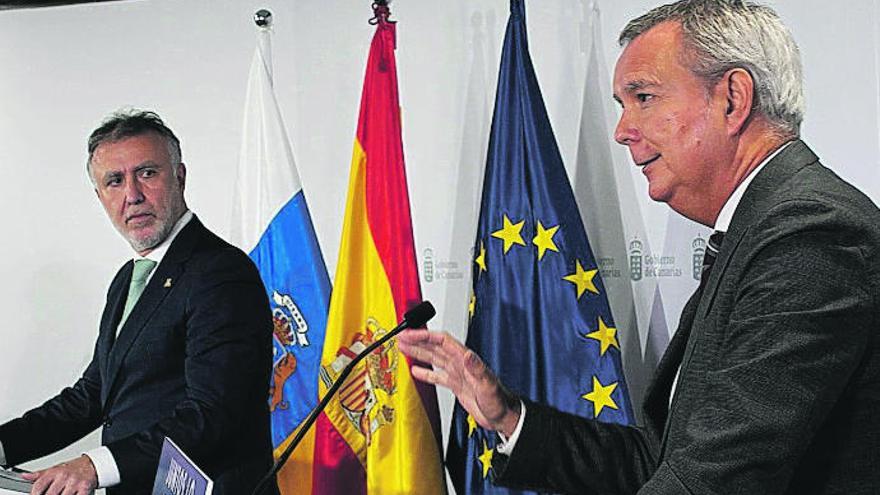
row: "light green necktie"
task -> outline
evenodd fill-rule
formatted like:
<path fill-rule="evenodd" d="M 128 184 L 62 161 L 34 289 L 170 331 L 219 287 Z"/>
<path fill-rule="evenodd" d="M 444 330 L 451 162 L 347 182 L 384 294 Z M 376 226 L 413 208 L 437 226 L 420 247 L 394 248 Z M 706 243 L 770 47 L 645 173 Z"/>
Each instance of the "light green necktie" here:
<path fill-rule="evenodd" d="M 149 259 L 144 258 L 135 261 L 131 280 L 127 298 L 119 325 L 118 329 L 125 323 L 127 318 L 141 295 L 145 287 L 150 274 L 158 263 Z"/>

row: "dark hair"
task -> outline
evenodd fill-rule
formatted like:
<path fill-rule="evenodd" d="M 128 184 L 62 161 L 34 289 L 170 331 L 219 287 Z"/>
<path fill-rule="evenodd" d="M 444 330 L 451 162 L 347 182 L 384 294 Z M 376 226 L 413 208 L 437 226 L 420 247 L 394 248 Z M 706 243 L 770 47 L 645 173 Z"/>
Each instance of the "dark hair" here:
<path fill-rule="evenodd" d="M 167 127 L 159 115 L 151 111 L 130 109 L 116 111 L 104 120 L 101 125 L 92 132 L 88 139 L 88 153 L 87 170 L 91 178 L 90 166 L 95 150 L 102 144 L 108 142 L 112 143 L 128 138 L 143 135 L 149 133 L 156 133 L 166 141 L 169 155 L 174 166 L 182 162 L 182 156 L 179 140 L 171 129 Z M 172 167 L 176 172 L 176 167 Z"/>

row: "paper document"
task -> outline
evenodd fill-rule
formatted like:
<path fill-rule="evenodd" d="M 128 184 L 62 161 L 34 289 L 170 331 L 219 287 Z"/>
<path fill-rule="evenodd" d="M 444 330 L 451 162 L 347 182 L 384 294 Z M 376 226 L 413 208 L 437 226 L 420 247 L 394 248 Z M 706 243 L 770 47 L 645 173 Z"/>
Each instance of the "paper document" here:
<path fill-rule="evenodd" d="M 4 489 L 16 492 L 25 493 L 30 493 L 32 482 L 26 480 L 22 478 L 21 473 L 16 471 L 0 468 L 0 489 Z"/>

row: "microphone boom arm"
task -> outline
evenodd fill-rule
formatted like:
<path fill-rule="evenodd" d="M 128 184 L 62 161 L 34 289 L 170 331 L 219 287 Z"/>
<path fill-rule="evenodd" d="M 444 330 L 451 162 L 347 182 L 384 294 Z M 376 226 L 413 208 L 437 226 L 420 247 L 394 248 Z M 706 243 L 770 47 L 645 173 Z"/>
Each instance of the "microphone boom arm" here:
<path fill-rule="evenodd" d="M 405 329 L 425 326 L 426 321 L 434 316 L 435 311 L 430 302 L 424 301 L 403 315 L 405 319 L 385 335 L 371 344 L 354 358 L 343 370 L 327 391 L 317 406 L 312 409 L 307 417 L 301 424 L 292 440 L 275 462 L 272 468 L 253 491 L 251 495 L 259 495 L 265 489 L 269 482 L 280 470 L 320 414 L 326 407 L 354 369 L 356 365 L 382 345 Z"/>

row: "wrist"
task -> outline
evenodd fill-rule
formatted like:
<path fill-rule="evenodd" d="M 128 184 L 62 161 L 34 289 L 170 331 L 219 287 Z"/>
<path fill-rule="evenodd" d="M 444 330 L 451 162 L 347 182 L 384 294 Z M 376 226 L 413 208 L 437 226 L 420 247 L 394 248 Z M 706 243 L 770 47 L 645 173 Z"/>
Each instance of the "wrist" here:
<path fill-rule="evenodd" d="M 508 439 L 516 429 L 522 411 L 521 410 L 522 402 L 517 398 L 509 394 L 506 406 L 507 411 L 506 412 L 499 423 L 498 431 Z"/>

